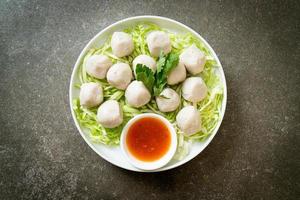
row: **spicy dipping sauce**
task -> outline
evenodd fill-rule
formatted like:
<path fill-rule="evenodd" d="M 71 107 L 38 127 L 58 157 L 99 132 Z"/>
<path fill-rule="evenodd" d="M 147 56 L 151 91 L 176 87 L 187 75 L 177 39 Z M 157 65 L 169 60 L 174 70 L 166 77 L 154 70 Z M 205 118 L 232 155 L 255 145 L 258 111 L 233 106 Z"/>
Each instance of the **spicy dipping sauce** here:
<path fill-rule="evenodd" d="M 152 117 L 146 117 L 138 120 L 132 124 L 128 131 L 126 139 L 126 143 L 129 151 L 133 156 L 139 160 L 144 161 L 154 161 L 159 159 L 165 155 L 168 151 L 170 147 L 171 143 L 171 135 L 170 131 L 167 126 L 160 120 L 156 118 Z"/>

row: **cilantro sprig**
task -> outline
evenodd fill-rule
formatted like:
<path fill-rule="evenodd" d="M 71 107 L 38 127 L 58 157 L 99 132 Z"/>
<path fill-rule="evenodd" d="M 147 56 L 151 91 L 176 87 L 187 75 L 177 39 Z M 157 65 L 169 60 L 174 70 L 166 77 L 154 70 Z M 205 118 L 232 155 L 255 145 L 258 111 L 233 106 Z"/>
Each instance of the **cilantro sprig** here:
<path fill-rule="evenodd" d="M 167 83 L 167 78 L 172 69 L 173 69 L 178 65 L 179 59 L 179 58 L 178 54 L 172 52 L 164 56 L 162 52 L 157 63 L 157 69 L 155 83 L 153 90 L 154 94 L 154 96 L 156 96 L 160 95 L 160 94 L 165 87 Z"/>
<path fill-rule="evenodd" d="M 151 94 L 152 92 L 155 81 L 155 76 L 152 70 L 145 65 L 141 64 L 137 64 L 136 69 L 136 78 L 138 81 L 142 81 L 149 91 Z"/>
<path fill-rule="evenodd" d="M 138 81 L 142 81 L 149 91 L 151 93 L 153 92 L 154 96 L 159 96 L 162 91 L 165 87 L 167 83 L 167 77 L 171 70 L 175 68 L 178 64 L 179 60 L 179 58 L 178 54 L 172 52 L 166 55 L 163 55 L 163 53 L 160 54 L 159 59 L 157 63 L 157 69 L 155 74 L 150 68 L 149 68 L 145 65 L 141 64 L 137 64 L 136 69 L 136 78 Z"/>

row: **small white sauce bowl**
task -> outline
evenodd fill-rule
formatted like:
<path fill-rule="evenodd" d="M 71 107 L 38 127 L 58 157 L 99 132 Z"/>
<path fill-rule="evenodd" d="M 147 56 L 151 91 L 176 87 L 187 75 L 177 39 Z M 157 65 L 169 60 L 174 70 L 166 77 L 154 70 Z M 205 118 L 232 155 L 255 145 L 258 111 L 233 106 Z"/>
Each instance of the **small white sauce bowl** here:
<path fill-rule="evenodd" d="M 177 148 L 177 135 L 175 130 L 172 124 L 165 118 L 159 115 L 151 113 L 143 113 L 145 114 L 140 114 L 134 117 L 130 120 L 128 122 L 125 126 L 122 131 L 120 142 L 120 144 L 122 151 L 124 155 L 127 159 L 129 163 L 130 163 L 135 167 L 140 169 L 149 171 L 150 170 L 154 170 L 160 168 L 164 166 L 171 160 L 175 153 Z M 127 146 L 126 140 L 129 128 L 137 121 L 143 118 L 155 118 L 159 120 L 165 124 L 169 130 L 170 135 L 171 137 L 171 141 L 170 146 L 167 152 L 160 159 L 153 161 L 143 161 L 138 159 L 133 155 L 132 155 Z"/>

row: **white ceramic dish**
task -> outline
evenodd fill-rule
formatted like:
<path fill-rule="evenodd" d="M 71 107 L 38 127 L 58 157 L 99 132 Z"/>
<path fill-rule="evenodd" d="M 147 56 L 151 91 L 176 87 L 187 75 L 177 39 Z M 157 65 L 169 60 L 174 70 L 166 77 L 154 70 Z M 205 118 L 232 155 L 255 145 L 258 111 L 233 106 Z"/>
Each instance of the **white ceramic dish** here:
<path fill-rule="evenodd" d="M 124 155 L 127 159 L 129 163 L 130 163 L 134 166 L 140 169 L 145 170 L 151 171 L 156 170 L 164 166 L 171 160 L 174 155 L 176 151 L 177 145 L 177 135 L 175 130 L 171 123 L 168 120 L 161 116 L 156 114 L 150 113 L 143 113 L 145 114 L 141 114 L 134 117 L 130 120 L 128 122 L 123 129 L 120 140 L 120 145 Z M 129 128 L 138 120 L 144 118 L 148 118 L 146 117 L 150 117 L 158 119 L 164 123 L 168 128 L 171 136 L 171 145 L 168 151 L 167 152 L 163 157 L 158 160 L 151 162 L 144 162 L 135 158 L 129 151 L 127 146 L 126 143 L 126 139 L 128 132 Z"/>
<path fill-rule="evenodd" d="M 79 79 L 77 73 L 84 56 L 90 48 L 99 48 L 107 39 L 112 33 L 116 31 L 120 31 L 130 26 L 132 26 L 138 23 L 145 22 L 155 23 L 161 27 L 169 30 L 173 32 L 184 33 L 190 32 L 191 33 L 205 44 L 210 51 L 220 67 L 218 69 L 216 72 L 219 75 L 223 85 L 223 99 L 221 111 L 221 116 L 219 121 L 215 129 L 209 137 L 205 141 L 201 142 L 195 142 L 191 144 L 189 154 L 183 159 L 179 161 L 175 160 L 171 160 L 168 164 L 161 168 L 151 171 L 162 171 L 171 169 L 179 166 L 189 161 L 198 155 L 211 141 L 216 134 L 222 122 L 225 111 L 227 100 L 227 91 L 226 82 L 223 70 L 220 62 L 217 56 L 214 51 L 208 43 L 196 32 L 190 28 L 183 24 L 174 20 L 162 17 L 154 16 L 138 16 L 125 19 L 117 22 L 109 26 L 98 33 L 85 47 L 80 54 L 77 60 L 72 73 L 71 78 L 69 92 L 69 98 L 72 115 L 75 124 L 81 135 L 88 145 L 99 155 L 104 159 L 113 164 L 120 167 L 128 170 L 137 171 L 145 171 L 131 165 L 123 155 L 120 147 L 112 147 L 105 145 L 93 143 L 89 137 L 86 129 L 80 127 L 80 126 L 76 119 L 75 114 L 72 108 L 72 100 L 78 97 L 79 90 L 74 87 L 74 84 L 79 83 Z"/>

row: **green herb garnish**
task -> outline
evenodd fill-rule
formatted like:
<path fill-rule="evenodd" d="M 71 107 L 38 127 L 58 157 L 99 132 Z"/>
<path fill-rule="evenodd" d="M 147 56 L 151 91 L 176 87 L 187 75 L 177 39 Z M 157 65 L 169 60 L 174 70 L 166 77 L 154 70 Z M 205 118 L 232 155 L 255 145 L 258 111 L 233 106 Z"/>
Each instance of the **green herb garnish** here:
<path fill-rule="evenodd" d="M 178 64 L 179 60 L 179 57 L 177 53 L 174 53 L 172 52 L 166 55 L 163 55 L 163 53 L 160 54 L 159 59 L 157 63 L 157 69 L 155 83 L 153 91 L 154 91 L 154 96 L 159 96 L 162 91 L 167 83 L 167 77 L 171 70 L 175 68 Z"/>
<path fill-rule="evenodd" d="M 136 72 L 136 78 L 138 81 L 142 81 L 149 91 L 151 94 L 152 92 L 153 86 L 155 82 L 155 77 L 153 71 L 145 65 L 141 64 L 137 64 L 135 72 Z"/>

